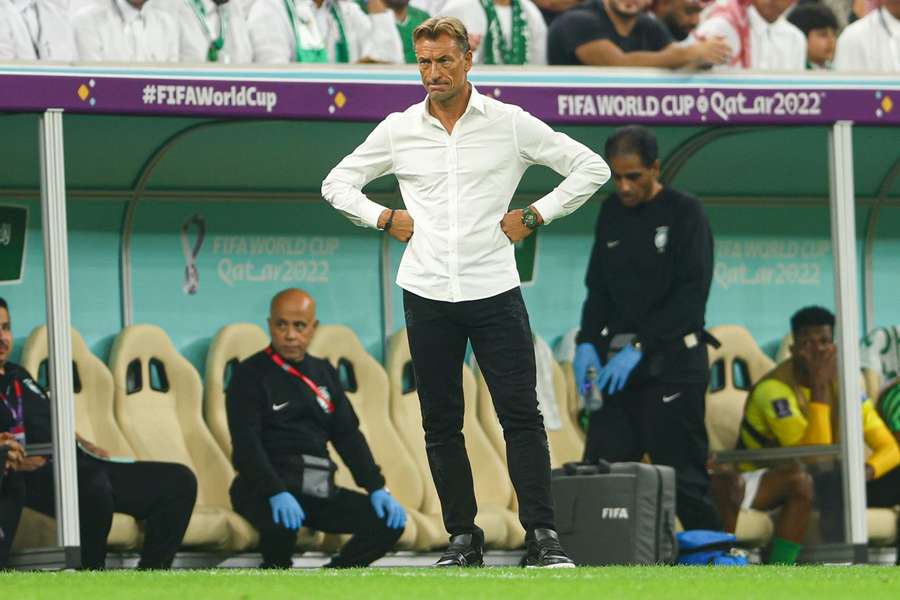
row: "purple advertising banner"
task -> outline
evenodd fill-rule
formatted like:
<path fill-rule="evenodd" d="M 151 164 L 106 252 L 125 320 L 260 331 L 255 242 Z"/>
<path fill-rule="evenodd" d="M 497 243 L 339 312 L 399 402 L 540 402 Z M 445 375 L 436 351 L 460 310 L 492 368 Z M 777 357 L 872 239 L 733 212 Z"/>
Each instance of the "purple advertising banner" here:
<path fill-rule="evenodd" d="M 482 93 L 518 105 L 549 123 L 618 125 L 626 122 L 663 125 L 828 124 L 843 120 L 868 125 L 900 125 L 900 78 L 819 76 L 765 77 L 758 74 L 709 75 L 701 76 L 673 75 L 653 70 L 645 72 L 592 69 L 480 70 L 471 78 Z M 0 65 L 0 112 L 35 112 L 57 107 L 73 113 L 158 115 L 233 118 L 259 118 L 376 121 L 423 99 L 424 93 L 412 69 L 309 69 L 244 71 L 240 70 L 57 67 L 51 68 Z"/>

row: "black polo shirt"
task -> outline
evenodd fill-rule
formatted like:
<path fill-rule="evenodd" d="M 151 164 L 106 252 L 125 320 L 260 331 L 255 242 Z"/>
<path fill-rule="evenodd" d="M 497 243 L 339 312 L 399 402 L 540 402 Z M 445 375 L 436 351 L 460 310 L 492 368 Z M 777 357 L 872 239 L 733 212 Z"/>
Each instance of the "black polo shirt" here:
<path fill-rule="evenodd" d="M 365 439 L 359 428 L 359 421 L 340 383 L 337 371 L 325 360 L 308 355 L 301 361 L 288 363 L 308 377 L 333 403 L 333 413 L 324 408 L 311 387 L 276 364 L 264 350 L 241 362 L 235 369 L 226 396 L 228 420 L 233 446 L 233 463 L 242 478 L 246 478 L 261 495 L 269 497 L 286 489 L 280 473 L 286 472 L 286 457 L 304 455 L 328 457 L 327 443 L 331 442 L 351 472 L 357 484 L 370 492 L 384 487 L 385 481 Z"/>
<path fill-rule="evenodd" d="M 550 24 L 548 35 L 548 62 L 552 65 L 577 65 L 582 64 L 574 52 L 580 46 L 596 40 L 609 40 L 616 44 L 623 52 L 646 51 L 660 51 L 674 41 L 671 34 L 656 18 L 647 14 L 640 14 L 629 36 L 621 36 L 616 30 L 601 0 L 590 0 L 563 13 Z"/>
<path fill-rule="evenodd" d="M 705 211 L 697 198 L 665 186 L 654 199 L 633 208 L 626 208 L 615 193 L 604 202 L 597 220 L 594 242 L 586 279 L 588 295 L 584 305 L 578 342 L 593 342 L 602 356 L 606 353 L 611 337 L 618 333 L 636 333 L 642 345 L 644 355 L 635 377 L 674 382 L 705 382 L 708 376 L 708 356 L 706 346 L 701 342 L 693 348 L 686 348 L 682 340 L 686 334 L 702 330 L 705 324 L 705 310 L 711 284 L 713 267 L 713 237 Z"/>

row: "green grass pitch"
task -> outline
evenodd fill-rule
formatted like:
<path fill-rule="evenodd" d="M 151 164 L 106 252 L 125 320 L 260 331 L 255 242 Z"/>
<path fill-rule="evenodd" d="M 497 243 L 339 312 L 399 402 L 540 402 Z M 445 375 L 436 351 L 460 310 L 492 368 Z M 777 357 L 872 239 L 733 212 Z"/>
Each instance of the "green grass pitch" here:
<path fill-rule="evenodd" d="M 229 569 L 202 571 L 140 572 L 133 571 L 0 573 L 0 583 L 9 599 L 110 600 L 174 599 L 197 600 L 360 599 L 466 600 L 481 599 L 540 600 L 584 598 L 618 600 L 720 600 L 758 599 L 763 600 L 837 599 L 870 600 L 900 598 L 900 568 L 876 566 L 802 567 L 753 566 L 745 568 L 679 567 L 615 567 L 566 570 L 528 570 L 513 568 L 492 568 L 446 571 L 426 569 L 363 569 L 343 571 L 297 570 L 286 572 Z"/>

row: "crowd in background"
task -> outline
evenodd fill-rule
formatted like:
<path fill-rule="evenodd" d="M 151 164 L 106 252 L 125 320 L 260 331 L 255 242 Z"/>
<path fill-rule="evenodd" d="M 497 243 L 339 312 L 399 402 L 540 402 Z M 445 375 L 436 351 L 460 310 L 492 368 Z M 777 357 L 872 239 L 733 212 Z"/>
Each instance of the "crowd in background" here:
<path fill-rule="evenodd" d="M 0 61 L 18 60 L 285 64 L 295 62 L 344 63 L 416 63 L 411 32 L 429 16 L 454 16 L 465 24 L 476 64 L 576 65 L 795 71 L 809 69 L 880 72 L 900 72 L 900 0 L 654 0 L 0 0 Z"/>

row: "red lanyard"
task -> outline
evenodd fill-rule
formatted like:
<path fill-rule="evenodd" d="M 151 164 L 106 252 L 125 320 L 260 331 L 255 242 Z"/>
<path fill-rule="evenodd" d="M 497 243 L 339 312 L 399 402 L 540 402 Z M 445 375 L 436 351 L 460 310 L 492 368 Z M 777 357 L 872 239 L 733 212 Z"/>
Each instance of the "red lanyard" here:
<path fill-rule="evenodd" d="M 21 444 L 25 443 L 24 415 L 23 400 L 23 391 L 19 380 L 13 380 L 12 383 L 17 406 L 15 409 L 9 402 L 8 395 L 4 393 L 0 393 L 0 399 L 12 415 L 15 422 L 13 426 L 9 431 L 14 434 L 17 441 Z M 10 388 L 7 387 L 7 393 Z"/>
<path fill-rule="evenodd" d="M 319 404 L 324 411 L 330 414 L 334 413 L 334 406 L 329 397 L 325 395 L 313 381 L 286 362 L 284 358 L 279 354 L 270 346 L 265 350 L 275 364 L 292 376 L 297 378 L 304 382 L 315 394 Z"/>

